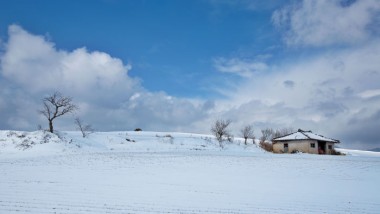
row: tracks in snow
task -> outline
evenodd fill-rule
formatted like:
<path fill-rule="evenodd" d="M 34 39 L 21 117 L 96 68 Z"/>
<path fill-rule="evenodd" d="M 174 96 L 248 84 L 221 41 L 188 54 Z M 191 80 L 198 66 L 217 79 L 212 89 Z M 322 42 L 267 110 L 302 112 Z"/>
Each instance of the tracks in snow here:
<path fill-rule="evenodd" d="M 380 194 L 374 189 L 380 176 L 380 162 L 377 158 L 327 157 L 304 155 L 295 156 L 283 155 L 262 155 L 250 157 L 183 154 L 153 153 L 95 153 L 80 155 L 67 155 L 13 160 L 9 159 L 0 161 L 0 213 L 134 213 L 377 213 L 380 208 Z"/>

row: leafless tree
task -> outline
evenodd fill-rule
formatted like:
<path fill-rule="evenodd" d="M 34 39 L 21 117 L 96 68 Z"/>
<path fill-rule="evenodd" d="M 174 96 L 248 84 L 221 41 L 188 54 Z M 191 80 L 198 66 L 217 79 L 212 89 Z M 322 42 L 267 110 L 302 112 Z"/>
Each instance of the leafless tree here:
<path fill-rule="evenodd" d="M 55 92 L 55 93 L 51 95 L 44 98 L 43 99 L 43 109 L 38 111 L 40 113 L 46 117 L 49 123 L 49 130 L 52 134 L 54 132 L 53 123 L 53 121 L 57 118 L 69 113 L 72 113 L 78 109 L 78 107 L 72 102 L 72 98 L 64 96 L 60 93 L 59 92 Z"/>
<path fill-rule="evenodd" d="M 211 128 L 211 131 L 215 136 L 219 143 L 220 147 L 224 148 L 223 147 L 223 142 L 224 138 L 227 138 L 229 141 L 233 139 L 228 129 L 227 129 L 231 122 L 230 120 L 225 120 L 219 119 L 215 121 Z"/>
<path fill-rule="evenodd" d="M 76 118 L 75 119 L 75 124 L 77 125 L 77 129 L 81 131 L 83 138 L 87 137 L 90 134 L 94 132 L 94 129 L 90 126 L 92 125 L 86 124 L 85 125 L 79 117 L 78 117 Z"/>
<path fill-rule="evenodd" d="M 253 127 L 251 125 L 247 125 L 249 126 L 245 126 L 242 130 L 241 128 L 241 134 L 245 140 L 245 145 L 247 145 L 247 140 L 248 138 L 253 139 L 255 138 L 254 133 Z"/>
<path fill-rule="evenodd" d="M 261 131 L 262 135 L 260 139 L 260 142 L 264 142 L 268 140 L 272 140 L 274 133 L 273 129 L 271 128 L 265 128 L 267 129 L 262 129 Z"/>
<path fill-rule="evenodd" d="M 289 134 L 295 132 L 295 129 L 290 127 L 286 128 L 277 129 L 274 133 L 273 136 L 273 138 L 276 138 L 284 136 Z"/>

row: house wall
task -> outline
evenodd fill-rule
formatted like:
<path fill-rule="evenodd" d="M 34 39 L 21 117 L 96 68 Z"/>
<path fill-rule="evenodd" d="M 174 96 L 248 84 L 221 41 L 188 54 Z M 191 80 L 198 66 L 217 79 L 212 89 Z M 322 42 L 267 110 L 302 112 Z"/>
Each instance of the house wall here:
<path fill-rule="evenodd" d="M 327 142 L 326 145 L 326 154 L 331 154 L 332 152 L 333 149 L 334 151 L 334 143 L 331 143 Z M 331 145 L 332 149 L 328 149 L 328 146 Z"/>
<path fill-rule="evenodd" d="M 273 145 L 273 152 L 276 153 L 284 153 L 284 144 L 287 143 L 288 143 L 288 153 L 290 153 L 293 151 L 297 150 L 301 152 L 314 154 L 318 154 L 318 142 L 315 140 L 300 140 L 296 141 L 291 141 L 277 142 L 274 144 Z M 311 148 L 311 143 L 314 143 L 316 147 L 312 148 Z"/>

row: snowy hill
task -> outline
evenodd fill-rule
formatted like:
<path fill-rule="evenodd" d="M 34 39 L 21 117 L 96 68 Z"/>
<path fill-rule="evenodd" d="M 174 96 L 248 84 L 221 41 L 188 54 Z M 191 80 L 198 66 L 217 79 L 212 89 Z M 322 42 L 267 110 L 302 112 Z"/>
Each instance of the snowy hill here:
<path fill-rule="evenodd" d="M 234 143 L 224 142 L 222 149 L 213 136 L 209 135 L 186 133 L 154 132 L 137 132 L 133 131 L 107 132 L 95 132 L 83 139 L 81 132 L 59 132 L 58 136 L 45 131 L 26 132 L 16 131 L 0 131 L 0 154 L 6 155 L 11 154 L 18 156 L 43 155 L 49 155 L 61 153 L 78 153 L 101 152 L 170 152 L 201 151 L 219 151 L 233 153 L 245 153 L 264 152 L 255 145 L 254 146 L 251 139 L 248 145 L 244 145 L 244 139 L 238 138 L 234 140 Z"/>
<path fill-rule="evenodd" d="M 235 139 L 235 143 L 226 143 L 224 149 L 220 148 L 212 136 L 184 133 L 136 132 L 97 132 L 84 139 L 79 132 L 61 132 L 58 136 L 42 131 L 30 132 L 8 131 L 0 131 L 0 213 L 188 213 L 377 213 L 380 209 L 380 194 L 376 187 L 380 178 L 380 159 L 377 152 L 358 151 L 339 149 L 349 154 L 345 156 L 312 155 L 308 154 L 274 154 L 265 152 L 252 143 L 244 146 L 243 139 Z"/>
<path fill-rule="evenodd" d="M 60 154 L 98 152 L 174 152 L 197 151 L 243 154 L 260 153 L 267 153 L 258 147 L 258 140 L 253 144 L 252 140 L 249 140 L 246 146 L 243 138 L 235 138 L 233 143 L 224 142 L 224 148 L 220 147 L 214 136 L 189 133 L 161 132 L 142 132 L 130 131 L 108 132 L 95 132 L 83 139 L 81 132 L 59 132 L 58 136 L 45 131 L 39 131 L 29 132 L 4 130 L 6 131 L 0 131 L 0 154 L 6 155 L 25 156 L 37 155 L 35 156 Z M 361 156 L 380 156 L 379 152 L 364 151 L 339 148 L 338 150 L 348 155 Z"/>

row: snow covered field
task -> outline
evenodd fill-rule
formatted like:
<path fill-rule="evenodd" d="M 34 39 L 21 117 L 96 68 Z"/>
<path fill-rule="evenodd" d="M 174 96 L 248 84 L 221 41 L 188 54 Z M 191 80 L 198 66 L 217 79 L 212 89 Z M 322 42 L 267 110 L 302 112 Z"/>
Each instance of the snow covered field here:
<path fill-rule="evenodd" d="M 0 131 L 0 213 L 230 213 L 380 213 L 380 192 L 378 187 L 380 179 L 380 153 L 345 150 L 350 155 L 344 156 L 328 156 L 301 154 L 275 154 L 267 153 L 253 145 L 244 146 L 241 139 L 235 139 L 236 144 L 228 144 L 221 150 L 211 136 L 179 133 L 131 132 L 103 132 L 91 134 L 89 138 L 83 139 L 78 132 L 65 132 L 60 134 L 61 138 L 41 132 L 26 132 Z"/>

